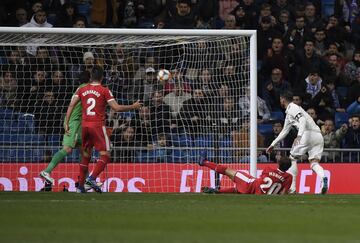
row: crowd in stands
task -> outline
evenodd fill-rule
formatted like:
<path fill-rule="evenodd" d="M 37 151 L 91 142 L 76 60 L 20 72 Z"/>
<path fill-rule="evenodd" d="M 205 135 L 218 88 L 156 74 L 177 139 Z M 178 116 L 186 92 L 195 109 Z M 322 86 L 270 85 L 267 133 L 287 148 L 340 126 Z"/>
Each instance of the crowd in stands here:
<path fill-rule="evenodd" d="M 294 94 L 293 101 L 304 108 L 314 119 L 323 133 L 326 148 L 360 148 L 360 1 L 350 0 L 335 0 L 324 10 L 324 1 L 310 0 L 158 0 L 151 1 L 139 0 L 110 1 L 94 0 L 13 1 L 4 0 L 0 6 L 0 26 L 27 27 L 109 28 L 206 29 L 257 29 L 258 93 L 258 125 L 271 127 L 258 136 L 258 147 L 267 147 L 279 133 L 283 125 L 284 111 L 280 105 L 279 98 L 281 91 L 292 90 Z M 139 98 L 145 102 L 143 109 L 136 113 L 118 115 L 110 112 L 107 121 L 114 146 L 127 147 L 141 146 L 150 149 L 155 147 L 186 146 L 187 139 L 201 142 L 199 136 L 206 137 L 211 129 L 215 129 L 217 133 L 229 135 L 233 146 L 240 148 L 248 147 L 248 124 L 242 124 L 249 115 L 250 90 L 237 84 L 241 43 L 234 43 L 231 50 L 223 53 L 224 62 L 216 61 L 217 56 L 209 54 L 211 61 L 205 60 L 208 65 L 200 66 L 190 78 L 187 72 L 170 66 L 174 82 L 158 83 L 156 75 L 161 63 L 172 63 L 172 60 L 161 60 L 160 56 L 146 54 L 135 63 L 132 53 L 120 43 L 111 49 L 70 47 L 62 48 L 36 46 L 0 48 L 1 79 L 0 84 L 0 107 L 7 107 L 21 112 L 34 114 L 39 132 L 46 134 L 61 134 L 63 114 L 74 90 L 83 80 L 84 73 L 95 63 L 105 66 L 105 83 L 110 86 L 120 103 L 133 101 Z M 134 161 L 136 150 L 114 150 L 114 156 L 125 161 Z M 295 131 L 277 146 L 283 148 L 290 148 Z M 324 155 L 327 161 L 339 161 L 339 152 L 329 152 Z M 169 153 L 166 149 L 157 151 L 157 160 L 162 161 Z M 206 44 L 199 42 L 197 46 L 198 51 L 209 52 Z M 281 155 L 277 151 L 270 156 L 271 161 L 278 159 Z M 216 129 L 212 124 L 214 119 L 208 119 L 216 113 Z M 226 62 L 228 54 L 234 63 Z M 183 134 L 190 134 L 186 139 L 180 139 Z M 225 79 L 214 82 L 216 76 Z M 273 119 L 273 114 L 283 114 Z M 260 153 L 259 159 L 266 161 Z M 157 53 L 165 51 L 160 48 Z"/>

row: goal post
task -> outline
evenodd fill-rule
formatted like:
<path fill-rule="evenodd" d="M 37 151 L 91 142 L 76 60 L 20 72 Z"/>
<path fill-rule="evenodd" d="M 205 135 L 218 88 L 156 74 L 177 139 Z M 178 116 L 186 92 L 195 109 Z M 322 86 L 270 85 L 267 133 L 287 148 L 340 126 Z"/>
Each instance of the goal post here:
<path fill-rule="evenodd" d="M 139 99 L 143 100 L 148 111 L 117 114 L 109 111 L 107 121 L 109 133 L 117 141 L 112 141 L 113 151 L 113 163 L 109 164 L 106 175 L 107 187 L 116 180 L 118 192 L 123 187 L 137 191 L 138 184 L 158 188 L 144 190 L 152 192 L 175 192 L 198 191 L 202 185 L 212 183 L 214 174 L 203 175 L 196 163 L 201 151 L 206 151 L 210 158 L 248 171 L 254 177 L 257 173 L 257 49 L 256 30 L 133 29 L 59 28 L 22 28 L 0 27 L 1 95 L 0 122 L 2 126 L 0 148 L 0 189 L 25 190 L 24 180 L 28 180 L 27 188 L 38 189 L 41 179 L 37 176 L 55 152 L 61 148 L 62 122 L 72 94 L 79 84 L 82 73 L 96 63 L 104 67 L 104 84 L 109 86 L 118 102 L 127 104 Z M 57 191 L 77 175 L 79 154 L 74 153 L 60 165 L 61 170 L 53 170 L 58 180 Z M 167 69 L 173 74 L 169 80 L 160 82 L 154 79 L 159 69 Z M 150 117 L 150 126 L 142 130 L 142 125 L 146 116 Z M 156 103 L 159 99 L 171 109 L 162 107 L 160 111 Z M 116 173 L 128 173 L 126 179 L 121 181 Z M 197 189 L 188 189 L 186 180 L 192 180 L 190 184 Z M 127 136 L 132 136 L 133 142 L 122 141 Z M 145 181 L 137 172 L 152 179 Z M 180 190 L 174 187 L 179 179 Z M 153 75 L 154 83 L 146 76 Z M 93 60 L 87 64 L 88 58 Z"/>

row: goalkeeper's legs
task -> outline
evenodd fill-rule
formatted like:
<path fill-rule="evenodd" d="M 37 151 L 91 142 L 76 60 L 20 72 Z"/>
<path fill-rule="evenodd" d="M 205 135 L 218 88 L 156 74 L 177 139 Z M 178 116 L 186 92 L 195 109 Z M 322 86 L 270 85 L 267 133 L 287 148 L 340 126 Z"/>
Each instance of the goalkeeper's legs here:
<path fill-rule="evenodd" d="M 72 148 L 68 146 L 64 145 L 63 148 L 56 153 L 55 154 L 52 158 L 46 169 L 40 172 L 40 176 L 53 185 L 54 184 L 54 180 L 50 175 L 51 173 L 61 161 L 63 161 L 66 156 L 72 153 Z"/>

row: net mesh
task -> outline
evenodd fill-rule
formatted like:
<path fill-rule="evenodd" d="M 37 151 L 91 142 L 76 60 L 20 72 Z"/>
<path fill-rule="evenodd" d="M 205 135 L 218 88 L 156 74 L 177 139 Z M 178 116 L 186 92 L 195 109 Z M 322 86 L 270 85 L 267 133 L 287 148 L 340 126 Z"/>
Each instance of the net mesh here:
<path fill-rule="evenodd" d="M 38 173 L 43 170 L 52 157 L 62 146 L 63 124 L 65 112 L 74 91 L 84 80 L 84 73 L 95 64 L 103 66 L 105 72 L 103 83 L 111 89 L 119 104 L 131 104 L 140 98 L 144 103 L 144 107 L 139 111 L 117 113 L 109 110 L 106 121 L 107 131 L 112 143 L 112 162 L 101 176 L 105 190 L 114 191 L 180 192 L 191 191 L 200 191 L 201 186 L 214 186 L 214 172 L 197 166 L 200 155 L 204 152 L 209 159 L 219 163 L 229 163 L 232 168 L 249 170 L 249 128 L 250 38 L 246 36 L 156 36 L 110 34 L 106 35 L 70 34 L 14 34 L 0 34 L 1 90 L 0 127 L 1 131 L 0 148 L 0 190 L 39 190 L 44 184 Z M 74 191 L 78 173 L 79 149 L 74 149 L 64 162 L 59 164 L 50 175 L 55 178 L 54 190 L 60 190 L 64 187 Z M 168 69 L 172 74 L 170 79 L 162 81 L 157 79 L 157 72 L 161 69 Z M 222 185 L 227 187 L 231 182 L 223 180 Z M 94 153 L 94 162 L 98 155 Z"/>

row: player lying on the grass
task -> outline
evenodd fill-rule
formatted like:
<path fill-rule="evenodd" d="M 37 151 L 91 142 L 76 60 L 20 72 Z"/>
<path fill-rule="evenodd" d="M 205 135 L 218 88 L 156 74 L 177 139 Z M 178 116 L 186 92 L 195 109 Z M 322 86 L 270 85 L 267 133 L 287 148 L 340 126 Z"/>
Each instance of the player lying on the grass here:
<path fill-rule="evenodd" d="M 69 124 L 70 118 L 75 106 L 81 101 L 82 111 L 82 146 L 83 152 L 82 159 L 80 163 L 80 168 L 79 185 L 76 192 L 82 193 L 85 192 L 84 184 L 86 179 L 86 184 L 90 185 L 96 192 L 101 192 L 101 188 L 97 184 L 96 179 L 104 169 L 106 165 L 110 160 L 110 142 L 105 127 L 105 116 L 107 103 L 113 110 L 120 112 L 139 109 L 142 107 L 142 103 L 138 101 L 131 105 L 119 105 L 115 100 L 111 92 L 108 88 L 101 85 L 101 81 L 103 80 L 103 68 L 95 65 L 92 69 L 91 74 L 91 82 L 85 86 L 78 89 L 72 99 L 67 111 L 65 121 L 65 130 L 67 133 L 71 132 Z M 95 168 L 90 175 L 86 178 L 93 147 L 98 151 L 99 151 L 100 157 L 97 161 Z"/>
<path fill-rule="evenodd" d="M 69 120 L 70 133 L 64 133 L 63 138 L 62 147 L 52 158 L 46 169 L 40 172 L 40 176 L 45 179 L 45 184 L 44 191 L 51 191 L 51 187 L 54 183 L 54 179 L 51 177 L 51 173 L 56 167 L 60 162 L 64 160 L 64 158 L 72 153 L 73 149 L 78 148 L 80 149 L 80 154 L 82 154 L 81 147 L 82 142 L 81 139 L 81 117 L 82 111 L 81 104 L 77 104 L 74 108 Z M 90 80 L 90 74 L 87 70 L 81 73 L 79 80 L 81 84 L 78 88 L 84 87 Z M 87 190 L 91 189 L 90 185 L 85 187 L 86 191 Z M 101 186 L 101 184 L 98 185 Z"/>
<path fill-rule="evenodd" d="M 275 145 L 286 137 L 293 125 L 298 129 L 297 137 L 294 141 L 290 153 L 290 157 L 292 164 L 288 172 L 294 176 L 290 190 L 291 194 L 296 192 L 296 178 L 298 170 L 297 167 L 297 159 L 308 153 L 308 157 L 311 169 L 321 178 L 321 193 L 324 194 L 328 192 L 328 178 L 325 176 L 323 168 L 319 164 L 322 154 L 324 145 L 324 140 L 320 129 L 316 124 L 311 116 L 301 107 L 292 102 L 293 94 L 289 91 L 285 91 L 280 96 L 280 104 L 285 110 L 286 115 L 283 129 L 277 137 L 266 150 L 267 154 L 273 150 Z"/>
<path fill-rule="evenodd" d="M 208 187 L 203 187 L 202 191 L 206 193 L 229 193 L 252 194 L 287 194 L 289 190 L 292 180 L 292 175 L 286 172 L 290 168 L 291 164 L 291 160 L 288 157 L 282 156 L 278 162 L 278 168 L 266 168 L 261 174 L 260 178 L 256 178 L 243 171 L 238 171 L 227 167 L 223 165 L 208 161 L 206 158 L 202 157 L 200 158 L 199 165 L 207 167 L 214 170 L 219 173 L 227 176 L 235 183 L 235 187 L 217 189 Z"/>

